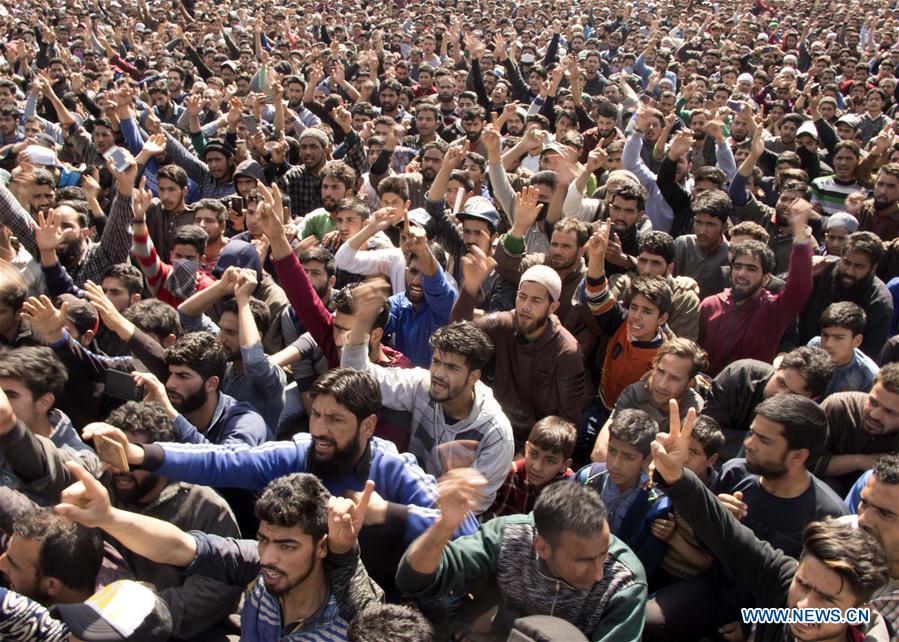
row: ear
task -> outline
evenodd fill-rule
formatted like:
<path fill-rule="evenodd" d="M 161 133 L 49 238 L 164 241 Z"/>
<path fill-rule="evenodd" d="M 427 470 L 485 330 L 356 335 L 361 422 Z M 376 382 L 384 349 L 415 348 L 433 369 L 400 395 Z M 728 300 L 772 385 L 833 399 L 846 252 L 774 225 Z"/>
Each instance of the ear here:
<path fill-rule="evenodd" d="M 203 383 L 208 393 L 213 393 L 217 392 L 220 384 L 220 380 L 218 376 L 212 376 Z"/>
<path fill-rule="evenodd" d="M 559 307 L 560 305 L 560 301 L 554 301 L 550 304 L 549 308 L 549 312 L 551 313 L 555 313 Z"/>
<path fill-rule="evenodd" d="M 719 455 L 720 454 L 716 453 L 709 457 L 708 458 L 708 466 L 710 467 L 714 467 L 717 462 L 719 458 Z"/>
<path fill-rule="evenodd" d="M 544 538 L 538 534 L 535 538 L 533 546 L 536 554 L 539 559 L 546 559 L 552 555 L 552 548 Z"/>
<path fill-rule="evenodd" d="M 788 459 L 793 461 L 796 465 L 800 465 L 804 467 L 808 461 L 810 454 L 809 449 L 805 448 L 800 449 L 788 451 Z"/>
<path fill-rule="evenodd" d="M 374 414 L 364 419 L 360 423 L 360 429 L 362 441 L 368 441 L 374 434 L 378 419 L 377 415 Z"/>
<path fill-rule="evenodd" d="M 672 275 L 674 270 L 675 265 L 673 262 L 668 264 L 665 275 L 666 277 Z"/>
<path fill-rule="evenodd" d="M 863 342 L 864 338 L 864 334 L 856 334 L 852 339 L 852 344 L 853 348 L 859 348 Z"/>
<path fill-rule="evenodd" d="M 129 305 L 133 305 L 140 301 L 142 297 L 140 293 L 136 293 L 132 295 L 131 295 L 129 299 L 130 303 Z"/>
<path fill-rule="evenodd" d="M 373 328 L 370 333 L 370 344 L 374 343 L 378 343 L 383 337 L 383 328 Z"/>
<path fill-rule="evenodd" d="M 170 334 L 164 338 L 161 345 L 165 348 L 171 347 L 177 339 L 177 338 L 174 334 Z"/>
<path fill-rule="evenodd" d="M 328 553 L 328 535 L 325 533 L 316 545 L 315 556 L 320 559 L 324 559 Z"/>
<path fill-rule="evenodd" d="M 93 330 L 85 330 L 82 334 L 79 341 L 82 346 L 86 347 L 90 345 L 95 335 Z"/>
<path fill-rule="evenodd" d="M 38 414 L 44 414 L 48 413 L 55 403 L 55 395 L 50 392 L 43 394 L 35 400 L 35 406 Z"/>
<path fill-rule="evenodd" d="M 333 288 L 335 286 L 336 282 L 336 275 L 328 278 L 328 282 L 329 288 Z"/>
<path fill-rule="evenodd" d="M 55 577 L 42 577 L 39 581 L 39 585 L 46 596 L 53 597 L 59 595 L 65 587 L 59 579 Z"/>
<path fill-rule="evenodd" d="M 468 385 L 475 386 L 476 382 L 480 380 L 481 374 L 481 369 L 475 369 L 470 372 L 468 379 Z"/>
<path fill-rule="evenodd" d="M 667 323 L 669 316 L 668 312 L 660 315 L 658 324 L 661 326 Z"/>

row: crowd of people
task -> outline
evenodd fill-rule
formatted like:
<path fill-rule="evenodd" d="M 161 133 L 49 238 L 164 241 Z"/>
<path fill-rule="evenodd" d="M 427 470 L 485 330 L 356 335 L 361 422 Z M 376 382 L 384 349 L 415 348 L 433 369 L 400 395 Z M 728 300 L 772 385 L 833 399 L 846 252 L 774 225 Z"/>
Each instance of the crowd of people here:
<path fill-rule="evenodd" d="M 804 0 L 505 3 L 488 0 L 239 2 L 202 0 L 91 0 L 22 4 L 0 0 L 0 640 L 112 640 L 429 642 L 443 640 L 888 642 L 899 634 L 899 5 L 881 0 Z M 746 608 L 830 609 L 829 621 L 750 621 Z"/>

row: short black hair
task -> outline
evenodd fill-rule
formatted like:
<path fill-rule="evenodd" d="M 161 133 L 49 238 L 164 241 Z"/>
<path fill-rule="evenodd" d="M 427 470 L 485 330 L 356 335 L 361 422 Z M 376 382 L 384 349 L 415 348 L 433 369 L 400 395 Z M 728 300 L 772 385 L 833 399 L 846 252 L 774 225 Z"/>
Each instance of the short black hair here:
<path fill-rule="evenodd" d="M 52 348 L 41 346 L 26 346 L 13 349 L 0 355 L 0 378 L 7 378 L 21 381 L 35 400 L 44 395 L 50 393 L 58 398 L 68 381 L 68 372 L 63 364 L 56 356 Z"/>
<path fill-rule="evenodd" d="M 309 393 L 312 400 L 323 394 L 333 397 L 339 404 L 346 407 L 356 418 L 360 422 L 372 415 L 379 415 L 381 408 L 382 398 L 379 384 L 369 372 L 340 367 L 329 370 L 316 380 L 310 389 Z"/>
<path fill-rule="evenodd" d="M 326 273 L 328 277 L 332 277 L 336 275 L 337 267 L 334 255 L 328 250 L 320 246 L 317 246 L 304 251 L 299 257 L 300 264 L 304 265 L 308 262 L 320 262 L 325 268 Z"/>
<path fill-rule="evenodd" d="M 614 412 L 609 429 L 609 436 L 627 443 L 636 448 L 645 457 L 650 454 L 650 446 L 659 431 L 658 423 L 645 411 L 637 409 L 626 409 Z"/>
<path fill-rule="evenodd" d="M 873 473 L 878 481 L 890 485 L 899 485 L 899 453 L 890 453 L 884 455 L 877 460 L 873 469 Z"/>
<path fill-rule="evenodd" d="M 307 473 L 294 473 L 273 480 L 265 487 L 256 502 L 254 508 L 255 515 L 261 521 L 281 527 L 293 527 L 298 526 L 317 543 L 328 533 L 327 517 L 328 513 L 327 505 L 331 494 L 315 475 Z"/>
<path fill-rule="evenodd" d="M 735 244 L 731 246 L 731 258 L 730 263 L 733 268 L 734 261 L 741 256 L 751 256 L 759 260 L 764 274 L 770 274 L 774 271 L 776 264 L 776 259 L 774 254 L 768 245 L 754 239 L 748 239 Z"/>
<path fill-rule="evenodd" d="M 373 603 L 361 610 L 350 623 L 347 632 L 347 642 L 354 642 L 432 642 L 434 638 L 433 628 L 429 620 L 416 609 L 409 605 Z"/>
<path fill-rule="evenodd" d="M 783 426 L 783 435 L 790 450 L 806 449 L 809 453 L 807 463 L 813 462 L 827 440 L 828 432 L 827 416 L 821 406 L 805 396 L 787 393 L 769 397 L 756 406 L 754 414 Z"/>
<path fill-rule="evenodd" d="M 691 207 L 694 215 L 701 214 L 719 219 L 723 224 L 727 224 L 733 205 L 732 201 L 725 191 L 718 189 L 703 191 L 692 198 Z"/>
<path fill-rule="evenodd" d="M 847 239 L 843 251 L 844 256 L 849 252 L 856 252 L 864 254 L 867 256 L 872 266 L 872 270 L 877 268 L 884 254 L 884 245 L 882 240 L 875 234 L 871 232 L 862 231 L 853 233 Z"/>
<path fill-rule="evenodd" d="M 204 229 L 197 225 L 190 224 L 178 227 L 175 232 L 173 241 L 173 245 L 188 245 L 195 248 L 201 257 L 205 252 L 208 236 Z"/>
<path fill-rule="evenodd" d="M 431 336 L 428 343 L 431 349 L 453 354 L 460 354 L 464 359 L 469 371 L 482 370 L 493 356 L 494 350 L 493 342 L 485 332 L 473 323 L 468 321 L 458 321 L 439 328 Z"/>
<path fill-rule="evenodd" d="M 650 254 L 662 257 L 667 265 L 674 262 L 675 258 L 674 240 L 672 236 L 666 232 L 654 230 L 649 230 L 638 235 L 638 249 L 640 253 L 646 252 Z"/>
<path fill-rule="evenodd" d="M 814 399 L 824 394 L 834 373 L 834 366 L 828 354 L 822 349 L 802 346 L 784 354 L 778 366 L 779 370 L 790 369 L 795 370 L 806 381 L 806 388 Z"/>
<path fill-rule="evenodd" d="M 659 309 L 660 315 L 669 313 L 672 307 L 672 303 L 673 295 L 670 287 L 665 279 L 659 276 L 639 276 L 634 278 L 623 298 L 624 304 L 628 307 L 637 295 L 641 295 L 648 300 Z"/>
<path fill-rule="evenodd" d="M 262 301 L 254 297 L 250 297 L 249 302 L 250 310 L 259 334 L 263 336 L 267 333 L 271 322 L 271 316 L 269 306 Z M 239 317 L 239 311 L 237 299 L 232 297 L 224 301 L 222 312 L 229 312 Z"/>
<path fill-rule="evenodd" d="M 538 535 L 542 537 L 553 547 L 557 545 L 564 531 L 571 532 L 579 536 L 591 536 L 603 530 L 606 523 L 607 510 L 597 491 L 589 486 L 573 483 L 556 483 L 550 485 L 541 492 L 534 506 L 533 517 Z"/>
<path fill-rule="evenodd" d="M 174 307 L 155 298 L 141 300 L 128 308 L 122 313 L 124 317 L 144 332 L 163 339 L 171 335 L 177 337 L 181 335 L 182 329 L 178 312 Z"/>
<path fill-rule="evenodd" d="M 716 454 L 718 454 L 725 443 L 725 437 L 717 421 L 706 415 L 698 415 L 693 427 L 692 438 L 697 440 L 700 444 L 706 457 L 711 457 Z"/>
<path fill-rule="evenodd" d="M 110 266 L 103 274 L 103 279 L 112 278 L 119 280 L 126 289 L 129 295 L 141 293 L 143 288 L 143 273 L 136 267 L 128 263 L 118 263 Z"/>
<path fill-rule="evenodd" d="M 14 535 L 22 539 L 41 542 L 37 566 L 40 577 L 56 577 L 68 588 L 82 592 L 94 593 L 98 574 L 102 565 L 104 545 L 98 530 L 65 520 L 50 508 L 37 508 L 15 519 L 12 527 Z"/>
<path fill-rule="evenodd" d="M 843 301 L 829 305 L 824 311 L 820 319 L 820 326 L 822 329 L 832 327 L 849 330 L 854 337 L 863 333 L 865 328 L 867 318 L 863 309 L 856 304 L 848 301 Z"/>
<path fill-rule="evenodd" d="M 208 332 L 192 332 L 178 338 L 174 344 L 165 350 L 164 357 L 167 366 L 185 366 L 197 372 L 202 378 L 204 382 L 214 376 L 218 377 L 220 386 L 224 377 L 227 364 L 226 354 L 222 345 L 214 335 Z"/>
<path fill-rule="evenodd" d="M 120 429 L 124 432 L 143 436 L 148 443 L 165 442 L 173 441 L 175 434 L 173 422 L 166 412 L 164 406 L 157 402 L 146 402 L 128 401 L 111 412 L 106 419 L 106 422 Z"/>

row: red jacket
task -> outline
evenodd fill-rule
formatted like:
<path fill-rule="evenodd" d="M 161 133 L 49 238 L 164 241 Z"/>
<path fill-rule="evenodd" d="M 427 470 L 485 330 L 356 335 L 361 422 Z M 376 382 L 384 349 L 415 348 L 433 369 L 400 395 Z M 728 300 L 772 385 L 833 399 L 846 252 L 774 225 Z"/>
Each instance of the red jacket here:
<path fill-rule="evenodd" d="M 700 320 L 699 343 L 709 354 L 710 365 L 708 374 L 715 376 L 727 365 L 739 359 L 751 358 L 770 363 L 774 360 L 783 333 L 800 312 L 811 294 L 813 281 L 811 256 L 812 248 L 810 242 L 792 247 L 785 289 L 777 296 L 762 288 L 750 299 L 737 306 L 730 287 L 720 293 L 705 298 L 700 304 Z"/>

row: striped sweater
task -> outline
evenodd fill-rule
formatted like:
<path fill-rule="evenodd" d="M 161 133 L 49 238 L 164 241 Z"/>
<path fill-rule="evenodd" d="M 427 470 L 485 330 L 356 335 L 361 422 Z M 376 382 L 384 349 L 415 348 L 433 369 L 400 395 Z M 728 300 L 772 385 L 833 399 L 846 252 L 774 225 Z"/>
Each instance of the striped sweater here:
<path fill-rule="evenodd" d="M 563 619 L 576 626 L 591 640 L 632 641 L 640 639 L 644 621 L 644 608 L 646 597 L 646 579 L 642 565 L 632 551 L 617 537 L 611 536 L 609 552 L 604 564 L 602 579 L 587 589 L 579 589 L 552 575 L 543 560 L 537 558 L 534 552 L 534 541 L 537 535 L 532 514 L 498 517 L 482 525 L 477 533 L 450 542 L 445 548 L 437 571 L 433 574 L 420 574 L 411 567 L 408 557 L 404 557 L 397 574 L 397 585 L 405 592 L 416 597 L 434 597 L 465 590 L 466 585 L 476 578 L 495 578 L 502 597 L 500 609 L 494 621 L 494 632 L 499 639 L 504 639 L 516 618 L 532 615 L 551 615 Z"/>
<path fill-rule="evenodd" d="M 455 468 L 473 467 L 480 471 L 488 480 L 483 496 L 473 512 L 480 514 L 492 505 L 498 490 L 505 480 L 514 452 L 513 435 L 511 425 L 489 388 L 479 381 L 475 385 L 475 400 L 468 417 L 451 424 L 447 422 L 441 403 L 433 401 L 429 397 L 430 377 L 429 371 L 421 368 L 406 369 L 381 367 L 368 361 L 368 345 L 345 345 L 342 351 L 341 366 L 370 371 L 379 383 L 384 407 L 411 413 L 411 432 L 410 451 L 418 460 L 424 471 L 438 477 Z"/>

